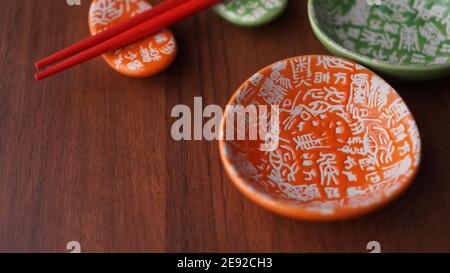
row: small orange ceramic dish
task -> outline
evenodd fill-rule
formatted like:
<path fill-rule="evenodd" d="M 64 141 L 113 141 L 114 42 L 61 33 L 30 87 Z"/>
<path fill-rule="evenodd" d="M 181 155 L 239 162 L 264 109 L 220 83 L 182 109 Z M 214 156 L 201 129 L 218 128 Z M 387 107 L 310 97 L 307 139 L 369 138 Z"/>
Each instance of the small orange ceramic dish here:
<path fill-rule="evenodd" d="M 220 140 L 219 147 L 222 161 L 229 176 L 238 189 L 253 201 L 269 210 L 288 217 L 316 221 L 330 221 L 348 219 L 366 214 L 392 201 L 410 185 L 417 172 L 420 160 L 421 148 L 420 136 L 413 116 L 397 92 L 381 78 L 369 70 L 351 61 L 335 57 L 314 55 L 297 57 L 284 60 L 262 69 L 243 84 L 231 99 L 228 105 L 278 106 L 279 122 L 271 127 L 277 128 L 274 139 L 278 142 L 277 148 L 266 152 L 260 150 L 262 141 L 248 140 Z M 221 136 L 227 135 L 229 106 L 221 125 Z M 248 131 L 248 123 L 244 130 Z"/>
<path fill-rule="evenodd" d="M 132 77 L 149 77 L 159 73 L 165 69 L 175 60 L 177 53 L 177 45 L 173 34 L 168 30 L 162 30 L 162 31 L 128 46 L 103 55 L 104 60 L 114 69 L 124 75 Z M 110 27 L 147 10 L 152 6 L 145 0 L 136 0 L 132 1 L 124 0 L 94 0 L 92 2 L 89 14 L 89 25 L 91 34 L 94 35 L 109 28 Z"/>

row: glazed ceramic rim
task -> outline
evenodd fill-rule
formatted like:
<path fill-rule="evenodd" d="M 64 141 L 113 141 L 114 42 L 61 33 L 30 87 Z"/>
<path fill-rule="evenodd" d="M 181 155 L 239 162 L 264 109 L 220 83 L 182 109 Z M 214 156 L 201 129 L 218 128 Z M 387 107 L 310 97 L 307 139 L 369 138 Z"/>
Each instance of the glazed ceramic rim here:
<path fill-rule="evenodd" d="M 346 48 L 339 44 L 330 37 L 323 31 L 319 25 L 317 17 L 315 16 L 314 7 L 314 2 L 317 0 L 308 0 L 308 15 L 310 23 L 314 32 L 320 41 L 328 46 L 333 48 L 341 54 L 346 57 L 376 68 L 387 70 L 407 71 L 418 72 L 424 71 L 428 72 L 445 70 L 450 68 L 450 62 L 443 64 L 416 64 L 412 65 L 400 64 L 395 64 L 384 61 L 366 56 L 359 53 Z"/>
<path fill-rule="evenodd" d="M 381 200 L 368 206 L 355 208 L 346 206 L 342 207 L 334 208 L 332 213 L 324 213 L 310 209 L 306 206 L 302 205 L 295 205 L 288 201 L 278 198 L 274 198 L 265 192 L 258 190 L 251 184 L 246 181 L 246 179 L 239 176 L 226 154 L 225 148 L 226 141 L 222 136 L 218 142 L 220 157 L 225 170 L 230 179 L 239 190 L 242 193 L 253 202 L 266 209 L 277 214 L 291 218 L 301 220 L 323 222 L 329 222 L 334 221 L 347 220 L 366 215 L 382 208 L 399 198 L 411 185 L 415 179 L 419 170 L 422 158 L 422 144 L 419 131 L 419 159 L 417 167 L 411 175 L 409 180 L 405 182 L 402 186 L 396 189 L 395 192 L 388 196 L 384 196 Z M 227 105 L 233 105 L 239 92 L 248 80 L 248 79 L 237 88 Z M 325 57 L 330 55 L 302 55 L 288 58 L 280 61 L 285 61 L 301 57 Z M 363 66 L 371 73 L 383 79 L 393 92 L 403 99 L 393 87 L 377 74 L 371 70 Z M 219 131 L 221 136 L 225 135 L 223 131 L 226 119 L 226 113 L 221 122 Z M 417 123 L 413 114 L 407 105 L 406 106 L 416 125 Z M 331 56 L 330 57 L 336 58 L 355 63 L 354 61 L 339 57 Z M 273 64 L 271 64 L 259 70 L 260 72 L 270 68 Z"/>
<path fill-rule="evenodd" d="M 284 6 L 280 9 L 272 13 L 272 15 L 256 23 L 252 21 L 249 25 L 248 23 L 241 20 L 236 20 L 234 21 L 227 18 L 225 13 L 221 11 L 217 6 L 225 3 L 220 3 L 218 4 L 213 8 L 215 12 L 225 20 L 229 22 L 238 26 L 251 29 L 252 28 L 257 28 L 266 25 L 271 22 L 279 18 L 286 10 L 289 5 L 289 0 L 286 0 Z"/>

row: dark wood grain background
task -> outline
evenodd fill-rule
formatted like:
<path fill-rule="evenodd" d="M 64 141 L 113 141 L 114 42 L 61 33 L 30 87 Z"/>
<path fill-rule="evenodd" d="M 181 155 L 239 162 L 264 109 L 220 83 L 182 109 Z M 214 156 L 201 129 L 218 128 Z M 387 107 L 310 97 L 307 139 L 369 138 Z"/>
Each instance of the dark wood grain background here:
<path fill-rule="evenodd" d="M 256 29 L 242 29 L 224 21 L 211 10 L 173 26 L 179 45 L 180 53 L 175 63 L 161 75 L 147 79 L 132 79 L 121 76 L 108 67 L 100 58 L 42 82 L 35 82 L 32 77 L 34 61 L 88 35 L 87 16 L 90 1 L 82 0 L 82 7 L 69 7 L 64 0 L 5 0 L 0 11 L 0 252 L 67 252 L 66 243 L 73 240 L 81 242 L 82 252 L 366 252 L 366 243 L 373 240 L 381 242 L 383 252 L 438 252 L 450 250 L 450 77 L 430 82 L 408 84 L 392 83 L 409 105 L 417 120 L 423 140 L 424 157 L 419 175 L 412 187 L 395 203 L 371 215 L 351 221 L 335 223 L 307 223 L 277 216 L 247 201 L 230 182 L 221 166 L 216 141 L 174 142 L 170 135 L 172 107 L 178 104 L 193 105 L 193 96 L 202 96 L 205 104 L 225 105 L 237 86 L 260 68 L 286 57 L 314 53 L 327 53 L 311 32 L 307 18 L 306 1 L 294 0 L 283 17 L 268 26 Z"/>

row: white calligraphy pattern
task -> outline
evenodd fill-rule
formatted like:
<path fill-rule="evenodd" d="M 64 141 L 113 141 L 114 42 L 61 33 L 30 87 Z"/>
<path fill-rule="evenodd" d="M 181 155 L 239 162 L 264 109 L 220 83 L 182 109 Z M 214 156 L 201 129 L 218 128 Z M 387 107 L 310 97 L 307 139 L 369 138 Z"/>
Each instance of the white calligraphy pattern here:
<path fill-rule="evenodd" d="M 229 0 L 224 3 L 218 4 L 215 8 L 220 12 L 226 14 L 230 18 L 238 19 L 243 22 L 251 23 L 257 21 L 258 21 L 272 11 L 277 10 L 281 8 L 285 5 L 286 0 Z"/>
<path fill-rule="evenodd" d="M 172 59 L 176 52 L 176 42 L 172 33 L 167 30 L 163 30 L 157 33 L 131 45 L 118 49 L 111 53 L 105 54 L 105 59 L 110 65 L 116 69 L 121 69 L 131 71 L 135 71 L 144 70 L 146 64 L 155 64 L 159 62 L 164 58 Z M 102 32 L 111 26 L 136 15 L 148 10 L 152 7 L 146 0 L 94 0 L 91 5 L 89 16 L 89 21 L 92 35 Z"/>
<path fill-rule="evenodd" d="M 418 129 L 410 112 L 401 98 L 386 82 L 365 68 L 346 60 L 328 56 L 306 56 L 284 60 L 266 68 L 256 74 L 239 89 L 234 103 L 238 105 L 278 105 L 280 110 L 280 145 L 277 150 L 270 152 L 262 152 L 250 141 L 228 141 L 224 142 L 227 157 L 233 167 L 233 174 L 245 181 L 255 190 L 270 198 L 282 199 L 311 210 L 329 214 L 340 208 L 357 208 L 371 206 L 396 193 L 410 183 L 418 167 L 421 147 Z M 317 74 L 326 75 L 327 80 L 317 80 L 313 75 Z"/>
<path fill-rule="evenodd" d="M 419 65 L 428 64 L 442 64 L 450 62 L 450 0 L 382 0 L 380 5 L 368 5 L 366 1 L 354 0 L 341 1 L 335 0 L 316 0 L 314 8 L 314 14 L 318 23 L 326 34 L 339 44 L 351 51 L 393 64 Z"/>

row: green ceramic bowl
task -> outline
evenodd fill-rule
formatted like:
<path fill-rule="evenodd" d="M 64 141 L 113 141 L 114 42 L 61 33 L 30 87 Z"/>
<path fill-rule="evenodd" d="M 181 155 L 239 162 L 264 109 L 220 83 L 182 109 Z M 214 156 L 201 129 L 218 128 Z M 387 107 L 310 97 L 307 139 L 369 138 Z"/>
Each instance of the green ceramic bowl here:
<path fill-rule="evenodd" d="M 309 0 L 308 5 L 309 18 L 314 32 L 318 38 L 328 50 L 337 55 L 357 61 L 389 77 L 410 81 L 428 80 L 450 74 L 450 0 L 381 0 L 380 5 L 374 4 L 378 1 L 348 0 Z"/>
<path fill-rule="evenodd" d="M 234 24 L 245 27 L 256 27 L 264 25 L 273 21 L 281 15 L 288 5 L 288 0 L 228 0 L 223 3 L 217 5 L 213 8 L 218 14 L 226 20 Z"/>

